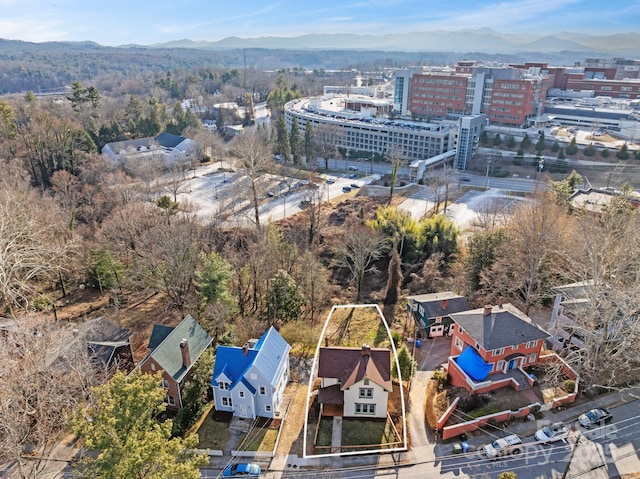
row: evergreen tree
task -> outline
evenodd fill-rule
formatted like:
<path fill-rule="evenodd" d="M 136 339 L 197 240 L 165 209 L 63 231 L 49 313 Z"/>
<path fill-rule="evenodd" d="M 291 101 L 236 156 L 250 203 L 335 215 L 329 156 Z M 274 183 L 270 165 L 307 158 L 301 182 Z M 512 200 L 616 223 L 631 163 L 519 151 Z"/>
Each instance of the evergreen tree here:
<path fill-rule="evenodd" d="M 509 148 L 514 148 L 516 143 L 514 136 L 510 135 L 509 135 L 506 141 L 506 146 Z"/>
<path fill-rule="evenodd" d="M 276 146 L 277 154 L 280 154 L 286 163 L 291 163 L 291 155 L 289 137 L 284 117 L 284 115 L 280 115 L 277 121 L 276 126 Z"/>
<path fill-rule="evenodd" d="M 531 145 L 531 140 L 528 134 L 526 132 L 525 135 L 522 140 L 520 144 L 520 148 L 524 150 L 527 150 Z"/>
<path fill-rule="evenodd" d="M 486 145 L 489 143 L 489 139 L 488 134 L 486 130 L 483 130 L 480 136 L 479 140 L 481 144 Z"/>
<path fill-rule="evenodd" d="M 303 150 L 302 140 L 300 135 L 300 131 L 297 119 L 293 117 L 292 124 L 289 139 L 291 155 L 294 164 L 298 166 L 300 165 L 302 160 Z"/>
<path fill-rule="evenodd" d="M 578 147 L 577 142 L 575 137 L 573 137 L 570 142 L 565 149 L 565 153 L 568 155 L 575 155 L 578 151 Z"/>
<path fill-rule="evenodd" d="M 596 148 L 592 145 L 594 144 L 590 144 L 586 146 L 583 151 L 584 155 L 589 157 L 593 156 L 596 152 Z"/>
<path fill-rule="evenodd" d="M 493 142 L 492 142 L 494 146 L 498 146 L 502 144 L 502 140 L 499 133 L 496 133 L 496 134 L 493 139 Z"/>
<path fill-rule="evenodd" d="M 84 476 L 106 479 L 137 478 L 170 479 L 196 479 L 200 477 L 199 468 L 208 464 L 207 454 L 195 454 L 194 449 L 197 445 L 197 436 L 193 435 L 185 439 L 175 438 L 171 439 L 172 421 L 159 422 L 158 418 L 165 409 L 164 401 L 166 393 L 160 386 L 161 376 L 135 372 L 128 376 L 119 370 L 108 383 L 92 390 L 95 400 L 78 413 L 72 422 L 74 432 L 80 435 L 88 449 L 97 450 L 100 454 L 87 456 L 79 467 Z"/>
<path fill-rule="evenodd" d="M 311 121 L 307 119 L 305 124 L 304 139 L 304 153 L 308 167 L 315 166 L 315 161 L 316 147 L 313 128 Z"/>
<path fill-rule="evenodd" d="M 629 153 L 627 144 L 626 142 L 621 145 L 621 146 L 616 154 L 616 157 L 621 160 L 627 160 L 629 157 Z"/>

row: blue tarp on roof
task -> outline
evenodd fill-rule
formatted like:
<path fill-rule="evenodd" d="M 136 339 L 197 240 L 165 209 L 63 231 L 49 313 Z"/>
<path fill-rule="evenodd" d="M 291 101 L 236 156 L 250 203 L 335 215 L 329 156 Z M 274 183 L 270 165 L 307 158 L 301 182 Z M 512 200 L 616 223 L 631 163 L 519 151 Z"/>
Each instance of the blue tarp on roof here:
<path fill-rule="evenodd" d="M 475 349 L 469 346 L 466 346 L 462 353 L 455 359 L 458 365 L 469 377 L 475 381 L 480 381 L 485 380 L 493 366 L 485 362 L 476 351 Z"/>

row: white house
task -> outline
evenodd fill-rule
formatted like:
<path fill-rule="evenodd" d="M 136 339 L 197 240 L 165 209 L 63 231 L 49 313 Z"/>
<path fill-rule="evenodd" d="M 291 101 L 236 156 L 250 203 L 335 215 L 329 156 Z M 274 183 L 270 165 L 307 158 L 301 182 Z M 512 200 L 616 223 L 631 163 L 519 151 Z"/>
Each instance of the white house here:
<path fill-rule="evenodd" d="M 258 416 L 271 418 L 279 416 L 285 387 L 289 380 L 289 353 L 290 347 L 274 327 L 270 327 L 259 340 L 251 340 L 242 347 L 218 346 L 211 383 L 216 410 L 232 412 L 236 416 L 243 418 L 254 418 Z"/>
<path fill-rule="evenodd" d="M 161 133 L 155 137 L 151 137 L 108 143 L 102 148 L 101 152 L 115 163 L 122 163 L 126 161 L 136 161 L 157 159 L 167 165 L 171 165 L 177 162 L 190 163 L 199 159 L 202 149 L 202 145 L 196 141 L 180 136 L 168 133 Z"/>
<path fill-rule="evenodd" d="M 390 374 L 391 354 L 390 350 L 386 348 L 371 348 L 366 344 L 361 348 L 337 347 L 320 347 L 318 369 L 318 376 L 321 380 L 321 386 L 318 392 L 318 400 L 321 405 L 321 414 L 328 416 L 363 417 L 385 418 L 387 414 L 388 395 L 392 390 L 392 383 Z"/>

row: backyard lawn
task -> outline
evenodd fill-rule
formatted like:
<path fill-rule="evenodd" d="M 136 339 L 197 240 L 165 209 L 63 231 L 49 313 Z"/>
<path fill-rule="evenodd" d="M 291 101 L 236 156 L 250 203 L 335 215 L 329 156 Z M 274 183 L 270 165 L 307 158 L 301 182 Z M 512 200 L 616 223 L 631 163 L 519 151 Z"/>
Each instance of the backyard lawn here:
<path fill-rule="evenodd" d="M 372 307 L 368 308 L 338 308 L 334 310 L 331 320 L 327 328 L 326 335 L 331 346 L 360 347 L 364 344 L 368 344 L 373 347 L 390 347 L 390 339 L 382 323 L 381 317 L 376 308 Z"/>
<path fill-rule="evenodd" d="M 254 428 L 245 436 L 241 439 L 242 449 L 247 451 L 268 452 L 272 452 L 275 447 L 275 443 L 278 433 L 278 427 L 281 423 L 278 419 L 277 424 L 276 422 L 266 418 L 259 418 L 259 419 Z"/>

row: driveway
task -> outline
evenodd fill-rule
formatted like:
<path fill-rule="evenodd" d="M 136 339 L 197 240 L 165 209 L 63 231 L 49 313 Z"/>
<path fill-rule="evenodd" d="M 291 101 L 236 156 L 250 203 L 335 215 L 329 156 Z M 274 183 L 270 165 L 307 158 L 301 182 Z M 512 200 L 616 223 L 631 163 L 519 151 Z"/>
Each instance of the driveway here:
<path fill-rule="evenodd" d="M 414 356 L 417 363 L 417 369 L 412 379 L 409 395 L 408 431 L 411 438 L 411 443 L 412 449 L 430 445 L 427 433 L 425 415 L 426 387 L 433 373 L 437 366 L 446 362 L 449 354 L 451 341 L 450 337 L 442 337 L 422 340 L 419 348 L 415 348 Z"/>

